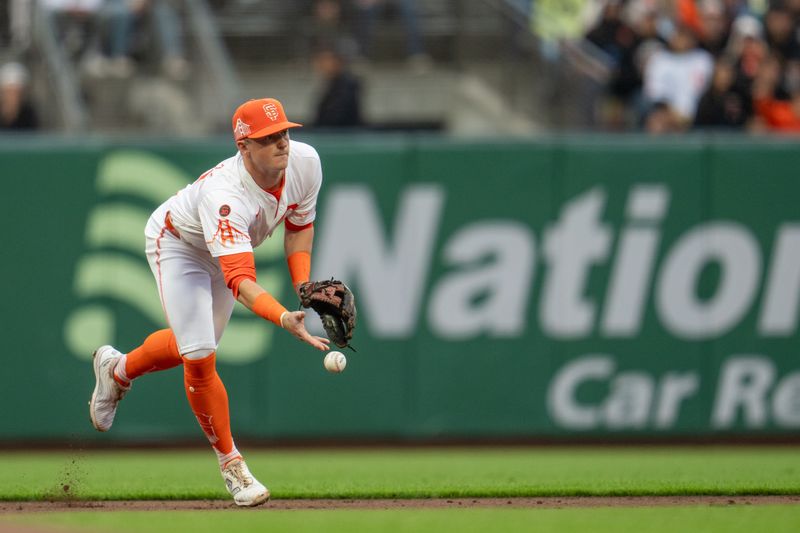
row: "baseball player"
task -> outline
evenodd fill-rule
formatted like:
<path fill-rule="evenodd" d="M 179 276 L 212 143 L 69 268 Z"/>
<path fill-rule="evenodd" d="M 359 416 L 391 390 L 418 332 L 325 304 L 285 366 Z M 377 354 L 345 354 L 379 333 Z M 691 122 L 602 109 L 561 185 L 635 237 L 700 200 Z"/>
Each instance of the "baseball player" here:
<path fill-rule="evenodd" d="M 255 313 L 317 349 L 326 351 L 329 340 L 310 335 L 304 326 L 304 311 L 289 311 L 257 283 L 253 248 L 265 241 L 281 223 L 285 228 L 284 246 L 291 278 L 295 289 L 309 280 L 316 202 L 322 179 L 321 164 L 317 152 L 310 145 L 290 140 L 288 130 L 301 125 L 287 120 L 281 102 L 267 98 L 245 102 L 235 111 L 232 121 L 237 154 L 215 166 L 161 205 L 152 214 L 145 229 L 147 258 L 153 273 L 169 328 L 154 332 L 140 346 L 126 354 L 108 345 L 98 348 L 92 357 L 96 383 L 89 405 L 92 423 L 98 431 L 107 431 L 113 423 L 118 403 L 130 389 L 132 381 L 144 374 L 183 365 L 185 389 L 190 406 L 217 455 L 223 479 L 237 506 L 255 506 L 269 500 L 270 491 L 251 474 L 231 436 L 227 391 L 215 369 L 215 351 L 237 300 Z"/>

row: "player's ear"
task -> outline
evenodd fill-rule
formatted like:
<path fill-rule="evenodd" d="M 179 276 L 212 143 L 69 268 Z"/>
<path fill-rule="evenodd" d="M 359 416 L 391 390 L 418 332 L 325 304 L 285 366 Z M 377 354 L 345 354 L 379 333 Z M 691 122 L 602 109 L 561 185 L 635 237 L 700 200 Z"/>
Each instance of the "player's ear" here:
<path fill-rule="evenodd" d="M 242 156 L 249 152 L 248 142 L 247 138 L 236 141 L 236 145 L 237 149 Z"/>

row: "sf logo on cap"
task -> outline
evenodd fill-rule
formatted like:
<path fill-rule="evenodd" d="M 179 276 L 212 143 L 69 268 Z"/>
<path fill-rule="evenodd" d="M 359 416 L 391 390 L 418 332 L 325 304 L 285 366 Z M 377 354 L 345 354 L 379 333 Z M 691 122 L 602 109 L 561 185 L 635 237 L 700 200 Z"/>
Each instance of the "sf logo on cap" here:
<path fill-rule="evenodd" d="M 263 109 L 267 117 L 273 122 L 277 120 L 279 116 L 279 113 L 274 103 L 268 103 L 263 106 Z"/>

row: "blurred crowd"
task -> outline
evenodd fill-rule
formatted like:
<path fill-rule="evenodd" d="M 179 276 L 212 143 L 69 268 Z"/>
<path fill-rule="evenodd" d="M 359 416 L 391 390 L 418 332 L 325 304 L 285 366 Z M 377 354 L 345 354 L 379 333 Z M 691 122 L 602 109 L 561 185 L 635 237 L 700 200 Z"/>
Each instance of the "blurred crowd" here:
<path fill-rule="evenodd" d="M 312 17 L 312 46 L 317 49 L 327 47 L 333 42 L 344 40 L 352 41 L 351 50 L 352 60 L 358 62 L 367 62 L 373 59 L 374 43 L 379 18 L 389 16 L 398 19 L 404 31 L 404 54 L 410 65 L 417 69 L 422 70 L 430 66 L 432 60 L 427 53 L 421 34 L 417 2 L 413 0 L 310 0 L 310 10 Z"/>
<path fill-rule="evenodd" d="M 56 39 L 67 57 L 85 73 L 97 77 L 130 77 L 149 57 L 151 49 L 157 49 L 160 60 L 158 65 L 168 76 L 178 79 L 186 78 L 189 67 L 185 57 L 182 36 L 181 20 L 177 13 L 177 2 L 170 0 L 36 0 L 52 21 Z"/>
<path fill-rule="evenodd" d="M 23 58 L 29 51 L 32 41 L 36 9 L 41 9 L 50 22 L 57 44 L 68 58 L 82 69 L 95 76 L 127 77 L 133 74 L 137 66 L 142 63 L 148 47 L 158 48 L 161 59 L 160 65 L 168 75 L 178 78 L 186 77 L 189 66 L 184 55 L 181 20 L 177 13 L 176 0 L 10 0 L 3 13 L 5 34 L 0 41 L 0 51 L 4 47 Z"/>
<path fill-rule="evenodd" d="M 585 38 L 603 51 L 611 65 L 611 77 L 593 106 L 595 127 L 615 131 L 643 130 L 656 134 L 702 130 L 800 132 L 800 0 L 610 0 L 603 2 L 597 19 L 588 29 Z"/>
<path fill-rule="evenodd" d="M 766 131 L 800 132 L 800 0 L 507 0 L 521 12 L 530 13 L 532 30 L 540 36 L 546 54 L 548 42 L 566 38 L 582 40 L 602 58 L 609 74 L 599 88 L 588 95 L 591 128 L 606 131 L 647 131 L 653 133 L 674 133 L 700 129 L 755 132 Z M 0 128 L 36 129 L 43 114 L 34 108 L 30 82 L 37 77 L 26 60 L 26 49 L 31 46 L 34 6 L 43 10 L 52 24 L 54 39 L 85 85 L 105 79 L 129 80 L 147 69 L 179 85 L 193 73 L 184 42 L 182 0 L 8 0 L 0 18 Z M 405 59 L 412 75 L 434 67 L 420 32 L 419 5 L 413 0 L 306 0 L 290 6 L 304 23 L 303 35 L 308 37 L 308 56 L 321 82 L 309 125 L 325 128 L 364 127 L 361 105 L 364 90 L 358 67 L 373 60 L 377 22 L 388 15 L 397 21 L 404 39 L 397 56 Z M 222 10 L 246 4 L 259 10 L 259 0 L 210 0 L 210 5 Z"/>
<path fill-rule="evenodd" d="M 37 116 L 44 114 L 36 112 L 34 95 L 41 100 L 54 100 L 43 97 L 45 80 L 52 79 L 53 64 L 43 61 L 41 36 L 46 33 L 53 41 L 66 66 L 80 83 L 79 91 L 91 107 L 92 88 L 103 87 L 113 90 L 113 85 L 103 85 L 105 80 L 131 81 L 145 73 L 156 71 L 159 77 L 179 83 L 187 79 L 190 73 L 190 64 L 184 53 L 183 33 L 177 0 L 10 0 L 4 9 L 0 34 L 0 59 L 4 59 L 0 71 L 11 73 L 2 78 L 14 79 L 14 97 L 7 87 L 12 83 L 3 81 L 0 105 L 4 111 L 16 106 Z M 17 122 L 13 129 L 37 129 L 41 123 L 37 120 L 24 120 L 24 127 Z M 10 129 L 4 121 L 2 128 Z M 39 41 L 34 36 L 38 29 Z"/>
<path fill-rule="evenodd" d="M 0 127 L 18 129 L 38 127 L 38 120 L 4 120 L 12 115 L 10 108 L 20 108 L 35 114 L 30 81 L 36 79 L 28 60 L 34 43 L 33 32 L 37 10 L 43 13 L 49 22 L 55 42 L 81 85 L 84 98 L 96 97 L 97 87 L 120 87 L 113 84 L 104 84 L 104 80 L 126 81 L 131 88 L 144 72 L 153 74 L 154 63 L 159 76 L 175 82 L 185 81 L 191 75 L 191 66 L 185 51 L 182 0 L 10 0 L 0 10 L 0 66 L 8 72 L 0 96 L 4 119 Z M 360 127 L 364 125 L 361 111 L 362 81 L 354 72 L 354 65 L 362 65 L 371 61 L 377 23 L 388 16 L 398 20 L 405 34 L 404 51 L 409 64 L 420 71 L 430 67 L 431 61 L 425 50 L 419 30 L 415 0 L 306 0 L 291 7 L 299 19 L 309 24 L 300 33 L 308 36 L 308 57 L 321 82 L 321 90 L 312 104 L 314 115 L 310 125 L 322 128 Z M 209 4 L 216 14 L 239 8 L 259 9 L 265 7 L 256 0 L 212 0 Z"/>

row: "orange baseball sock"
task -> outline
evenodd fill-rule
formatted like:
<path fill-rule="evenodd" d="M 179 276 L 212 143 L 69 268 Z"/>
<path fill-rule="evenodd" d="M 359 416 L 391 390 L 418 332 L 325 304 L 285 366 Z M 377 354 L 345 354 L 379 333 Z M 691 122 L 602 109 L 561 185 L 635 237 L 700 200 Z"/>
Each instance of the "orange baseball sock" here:
<path fill-rule="evenodd" d="M 217 455 L 221 467 L 240 455 L 235 446 L 231 435 L 228 400 L 227 392 L 215 368 L 215 353 L 201 359 L 184 359 L 184 380 L 187 397 L 193 412 Z"/>
<path fill-rule="evenodd" d="M 114 372 L 114 378 L 121 386 L 130 386 L 130 381 L 140 376 L 151 372 L 165 370 L 180 365 L 183 361 L 179 352 L 174 334 L 170 329 L 164 329 L 155 332 L 146 338 L 143 344 L 122 357 Z"/>

